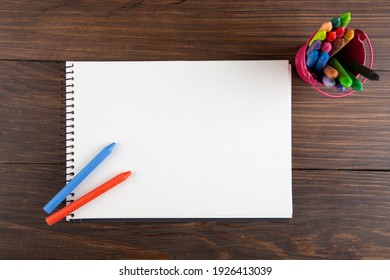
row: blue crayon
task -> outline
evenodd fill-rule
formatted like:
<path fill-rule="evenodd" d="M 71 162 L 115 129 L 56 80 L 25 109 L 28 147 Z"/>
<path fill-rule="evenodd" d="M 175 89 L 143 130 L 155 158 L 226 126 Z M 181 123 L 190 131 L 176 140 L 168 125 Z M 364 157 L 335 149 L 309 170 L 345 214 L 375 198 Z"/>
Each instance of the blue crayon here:
<path fill-rule="evenodd" d="M 107 146 L 90 161 L 83 169 L 50 200 L 43 208 L 49 215 L 69 194 L 88 176 L 88 175 L 110 155 L 112 151 L 116 144 L 115 142 Z"/>
<path fill-rule="evenodd" d="M 308 68 L 312 68 L 314 66 L 317 61 L 319 57 L 319 51 L 317 50 L 312 50 L 308 55 L 306 60 L 306 64 Z"/>
<path fill-rule="evenodd" d="M 321 48 L 322 44 L 323 43 L 319 40 L 314 40 L 316 41 L 313 41 L 312 45 L 308 48 L 306 52 L 306 56 L 313 50 L 319 50 Z"/>
<path fill-rule="evenodd" d="M 327 61 L 328 63 L 329 57 L 330 57 L 328 53 L 324 52 L 321 52 L 319 55 L 318 59 L 314 67 L 315 71 L 318 72 L 322 72 L 322 71 L 326 65 Z"/>

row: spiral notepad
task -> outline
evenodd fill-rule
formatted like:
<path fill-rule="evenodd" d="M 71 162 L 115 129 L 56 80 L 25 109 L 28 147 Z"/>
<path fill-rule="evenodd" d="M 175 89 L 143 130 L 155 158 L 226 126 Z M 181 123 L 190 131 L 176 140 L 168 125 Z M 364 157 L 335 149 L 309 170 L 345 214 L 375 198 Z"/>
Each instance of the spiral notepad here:
<path fill-rule="evenodd" d="M 67 181 L 71 179 L 94 155 L 111 142 L 117 142 L 115 150 L 96 170 L 75 189 L 69 200 L 75 200 L 120 172 L 130 170 L 134 173 L 127 181 L 74 212 L 68 219 L 122 218 L 126 219 L 193 218 L 290 218 L 292 214 L 291 157 L 291 76 L 288 61 L 155 61 L 151 62 L 66 62 L 66 103 Z"/>

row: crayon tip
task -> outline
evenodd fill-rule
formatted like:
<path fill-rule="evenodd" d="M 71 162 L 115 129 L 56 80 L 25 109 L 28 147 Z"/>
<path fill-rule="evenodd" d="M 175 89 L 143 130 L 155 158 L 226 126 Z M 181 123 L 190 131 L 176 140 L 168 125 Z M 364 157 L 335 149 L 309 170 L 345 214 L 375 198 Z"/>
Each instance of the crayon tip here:
<path fill-rule="evenodd" d="M 350 29 L 348 30 L 346 30 L 344 34 L 344 38 L 349 41 L 350 40 L 354 37 L 354 30 Z"/>
<path fill-rule="evenodd" d="M 346 88 L 348 88 L 352 86 L 353 82 L 351 78 L 347 77 L 340 77 L 339 75 L 339 78 L 340 84 Z"/>
<path fill-rule="evenodd" d="M 306 56 L 313 50 L 319 50 L 321 48 L 322 44 L 323 43 L 319 40 L 314 40 L 310 47 L 308 48 L 306 52 Z"/>
<path fill-rule="evenodd" d="M 326 65 L 324 69 L 324 73 L 328 78 L 332 79 L 336 79 L 338 76 L 338 71 L 331 66 L 330 65 Z"/>
<path fill-rule="evenodd" d="M 46 204 L 43 208 L 44 211 L 49 214 L 51 213 L 51 211 Z"/>
<path fill-rule="evenodd" d="M 330 88 L 334 87 L 335 85 L 335 80 L 333 79 L 328 78 L 325 74 L 322 78 L 322 81 L 325 86 L 325 87 Z"/>
<path fill-rule="evenodd" d="M 360 80 L 357 79 L 348 69 L 344 69 L 345 71 L 351 79 L 352 81 L 352 86 L 351 84 L 352 89 L 356 90 L 357 91 L 362 91 L 363 89 L 363 85 Z"/>
<path fill-rule="evenodd" d="M 321 72 L 324 68 L 326 64 L 329 59 L 329 54 L 325 52 L 321 52 L 317 61 L 314 67 L 314 68 L 316 72 Z"/>
<path fill-rule="evenodd" d="M 343 37 L 345 32 L 345 28 L 343 27 L 337 27 L 335 30 L 337 37 L 339 38 Z"/>
<path fill-rule="evenodd" d="M 54 224 L 54 222 L 49 218 L 51 217 L 47 217 L 45 220 L 48 225 L 50 226 Z"/>
<path fill-rule="evenodd" d="M 321 47 L 321 50 L 328 53 L 331 51 L 332 47 L 331 43 L 329 42 L 324 42 Z"/>
<path fill-rule="evenodd" d="M 336 41 L 337 35 L 335 31 L 330 31 L 332 32 L 327 32 L 326 39 L 328 42 L 333 42 L 335 39 Z"/>
<path fill-rule="evenodd" d="M 337 83 L 336 86 L 336 90 L 339 92 L 345 92 L 346 90 L 346 88 L 339 83 Z"/>
<path fill-rule="evenodd" d="M 333 27 L 335 28 L 340 26 L 341 24 L 341 22 L 340 17 L 336 17 L 332 19 L 331 22 Z"/>
<path fill-rule="evenodd" d="M 308 55 L 307 60 L 306 58 L 306 62 L 307 68 L 311 68 L 314 67 L 314 66 L 318 59 L 319 55 L 319 51 L 317 50 L 312 50 Z"/>
<path fill-rule="evenodd" d="M 351 19 L 351 17 L 350 12 L 347 12 L 343 14 L 340 17 L 341 23 L 341 27 L 346 27 L 350 21 Z"/>
<path fill-rule="evenodd" d="M 379 81 L 380 80 L 380 76 L 376 73 L 371 73 L 370 76 L 370 80 L 374 80 Z"/>
<path fill-rule="evenodd" d="M 337 38 L 333 43 L 332 49 L 340 49 L 345 43 L 345 39 L 343 38 Z"/>
<path fill-rule="evenodd" d="M 357 91 L 362 91 L 363 89 L 363 84 L 358 80 L 356 81 L 354 81 L 352 85 L 352 88 Z"/>
<path fill-rule="evenodd" d="M 326 32 L 330 32 L 332 29 L 332 23 L 330 22 L 326 22 L 324 23 L 323 23 L 319 30 L 325 30 Z"/>
<path fill-rule="evenodd" d="M 326 37 L 326 30 L 319 30 L 313 37 L 309 43 L 308 47 L 309 46 L 310 47 L 315 40 L 318 40 L 323 41 Z"/>
<path fill-rule="evenodd" d="M 123 177 L 123 179 L 127 179 L 132 173 L 131 171 L 129 171 L 125 172 L 121 173 L 121 174 Z"/>
<path fill-rule="evenodd" d="M 112 143 L 106 147 L 109 152 L 113 152 L 112 151 L 116 145 L 116 143 L 114 142 Z"/>

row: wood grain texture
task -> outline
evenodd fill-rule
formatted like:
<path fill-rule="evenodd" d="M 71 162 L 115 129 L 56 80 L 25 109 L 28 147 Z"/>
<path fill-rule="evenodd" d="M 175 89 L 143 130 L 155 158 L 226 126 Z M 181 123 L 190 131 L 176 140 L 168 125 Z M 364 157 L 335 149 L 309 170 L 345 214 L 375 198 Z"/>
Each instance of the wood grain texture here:
<path fill-rule="evenodd" d="M 242 59 L 291 59 L 296 51 L 323 22 L 345 11 L 351 11 L 353 17 L 351 26 L 365 30 L 375 44 L 390 47 L 387 28 L 390 23 L 390 3 L 386 1 L 354 1 L 334 3 L 330 1 L 182 1 L 167 0 L 159 1 L 135 0 L 131 1 L 55 0 L 57 1 L 5 1 L 0 10 L 0 58 L 8 59 L 59 60 L 171 60 Z M 387 52 L 377 51 L 376 56 L 379 69 L 385 69 Z"/>
<path fill-rule="evenodd" d="M 1 102 L 0 111 L 1 163 L 53 163 L 62 164 L 65 158 L 63 155 L 65 150 L 64 139 L 64 107 L 62 95 L 63 91 L 62 89 L 64 63 L 56 63 L 52 62 L 42 63 L 30 61 L 0 61 L 0 98 Z"/>
<path fill-rule="evenodd" d="M 295 76 L 293 80 L 293 102 L 292 106 L 293 130 L 293 168 L 300 169 L 352 169 L 375 170 L 390 170 L 390 147 L 388 140 L 390 136 L 390 84 L 390 77 L 389 72 L 384 72 L 380 75 L 384 81 L 379 83 L 371 81 L 366 82 L 364 91 L 355 93 L 347 98 L 337 100 L 324 97 Z"/>
<path fill-rule="evenodd" d="M 0 253 L 0 259 L 390 259 L 390 143 L 390 98 L 390 63 L 387 58 L 390 44 L 387 28 L 390 23 L 390 3 L 386 1 L 350 1 L 346 2 L 334 1 L 167 1 L 118 1 L 69 0 L 35 1 L 2 1 L 0 8 Z M 368 81 L 363 92 L 341 100 L 332 100 L 322 96 L 298 78 L 294 67 L 292 75 L 293 181 L 294 217 L 290 220 L 252 220 L 166 221 L 62 222 L 52 227 L 46 226 L 42 206 L 65 182 L 63 129 L 64 125 L 62 88 L 64 60 L 185 60 L 288 59 L 293 65 L 296 51 L 322 22 L 349 10 L 352 14 L 351 27 L 363 29 L 369 36 L 374 47 L 374 68 L 378 70 L 382 78 L 379 83 Z"/>
<path fill-rule="evenodd" d="M 332 171 L 293 171 L 294 218 L 290 220 L 253 220 L 231 221 L 227 220 L 195 221 L 167 221 L 149 222 L 145 221 L 85 222 L 61 222 L 50 228 L 44 223 L 45 215 L 41 208 L 61 183 L 63 176 L 56 165 L 40 164 L 32 166 L 24 164 L 16 166 L 2 164 L 0 172 L 3 186 L 0 190 L 0 195 L 2 202 L 0 213 L 0 259 L 7 259 L 249 259 L 381 259 L 390 257 L 390 190 L 388 186 L 390 174 L 386 172 Z M 15 189 L 15 168 L 19 178 Z"/>

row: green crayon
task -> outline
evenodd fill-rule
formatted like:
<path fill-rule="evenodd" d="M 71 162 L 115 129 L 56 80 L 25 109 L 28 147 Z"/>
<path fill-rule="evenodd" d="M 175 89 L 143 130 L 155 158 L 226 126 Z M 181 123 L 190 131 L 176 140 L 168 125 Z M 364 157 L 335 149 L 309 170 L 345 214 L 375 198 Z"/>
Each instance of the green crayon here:
<path fill-rule="evenodd" d="M 348 69 L 344 68 L 344 69 L 350 78 L 351 78 L 352 82 L 352 88 L 357 91 L 361 91 L 363 90 L 363 86 L 362 82 L 355 77 Z"/>
<path fill-rule="evenodd" d="M 341 21 L 340 17 L 336 17 L 331 20 L 332 25 L 334 28 L 339 27 L 340 27 L 341 23 Z"/>
<path fill-rule="evenodd" d="M 342 66 L 336 58 L 332 57 L 329 61 L 332 67 L 333 66 L 338 72 L 338 79 L 341 85 L 347 88 L 352 86 L 353 81 L 352 80 L 346 72 Z"/>
<path fill-rule="evenodd" d="M 350 12 L 347 12 L 343 14 L 340 17 L 341 23 L 341 27 L 346 27 L 350 21 L 351 19 L 351 17 Z"/>

